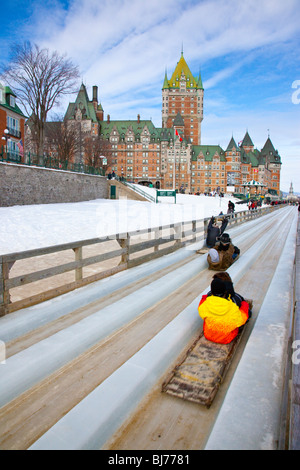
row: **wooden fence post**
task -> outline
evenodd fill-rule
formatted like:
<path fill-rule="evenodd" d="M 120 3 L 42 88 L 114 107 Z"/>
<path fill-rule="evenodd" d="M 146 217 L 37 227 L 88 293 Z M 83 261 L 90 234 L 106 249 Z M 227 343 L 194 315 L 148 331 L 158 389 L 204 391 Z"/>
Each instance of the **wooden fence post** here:
<path fill-rule="evenodd" d="M 181 223 L 177 223 L 175 224 L 174 225 L 174 232 L 175 246 L 179 246 L 181 243 L 181 239 L 182 241 L 183 235 L 182 225 Z"/>
<path fill-rule="evenodd" d="M 158 240 L 160 239 L 162 233 L 160 229 L 161 228 L 159 228 L 155 230 L 155 239 Z M 154 247 L 154 251 L 155 253 L 159 251 L 159 246 L 157 245 L 155 246 Z"/>
<path fill-rule="evenodd" d="M 119 244 L 122 249 L 125 248 L 126 250 L 126 252 L 121 255 L 121 260 L 119 264 L 126 264 L 126 266 L 128 266 L 129 258 L 130 239 L 130 237 L 128 233 L 121 235 L 117 240 Z"/>
<path fill-rule="evenodd" d="M 193 235 L 193 239 L 192 239 L 195 244 L 197 240 L 197 233 L 196 220 L 193 220 L 192 223 L 192 229 Z"/>
<path fill-rule="evenodd" d="M 0 258 L 0 311 L 0 316 L 4 316 L 8 311 L 8 305 L 10 302 L 10 297 L 9 290 L 6 290 L 5 283 L 6 279 L 7 281 L 9 277 L 9 271 L 11 266 L 6 262 L 4 262 L 3 258 Z"/>
<path fill-rule="evenodd" d="M 82 261 L 82 247 L 76 247 L 78 248 L 74 248 L 73 250 L 75 254 L 75 261 Z M 83 278 L 83 268 L 81 267 L 75 269 L 75 281 L 80 280 Z"/>

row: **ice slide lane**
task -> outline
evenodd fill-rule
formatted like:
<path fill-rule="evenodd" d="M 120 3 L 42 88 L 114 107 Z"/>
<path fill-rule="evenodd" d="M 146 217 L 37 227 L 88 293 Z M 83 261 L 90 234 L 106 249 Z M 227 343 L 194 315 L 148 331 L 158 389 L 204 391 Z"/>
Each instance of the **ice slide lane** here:
<path fill-rule="evenodd" d="M 140 329 L 133 329 L 131 323 L 125 331 L 120 330 L 110 339 L 104 341 L 104 348 L 100 343 L 75 360 L 53 374 L 43 382 L 32 388 L 2 409 L 0 413 L 1 431 L 1 448 L 27 448 L 25 442 L 34 442 L 36 435 L 40 435 L 61 417 L 73 406 L 103 380 L 116 368 L 120 366 L 124 360 L 134 354 L 147 340 L 147 334 L 149 339 L 172 318 L 171 313 L 174 317 L 186 303 L 196 296 L 197 290 L 200 295 L 199 286 L 203 288 L 210 283 L 211 273 L 205 269 L 199 276 L 195 276 L 194 283 L 187 282 L 188 286 L 179 289 L 165 300 L 165 304 L 159 302 L 156 308 L 156 317 L 153 317 L 153 312 L 149 309 L 134 322 L 135 328 L 140 323 Z M 242 243 L 241 247 L 243 251 L 247 248 Z M 266 229 L 265 224 L 260 224 L 262 228 Z M 254 240 L 252 232 L 251 243 Z M 127 350 L 130 344 L 132 350 Z M 249 231 L 250 224 L 245 231 Z M 124 352 L 119 344 L 123 345 Z M 115 352 L 111 349 L 115 346 Z M 259 238 L 259 233 L 255 234 Z"/>
<path fill-rule="evenodd" d="M 0 389 L 0 406 L 3 406 L 58 369 L 91 347 L 131 321 L 150 307 L 178 288 L 206 267 L 206 257 L 197 258 L 165 275 L 155 281 L 144 286 L 137 292 L 133 292 L 82 320 L 70 326 L 35 344 L 7 359 L 5 367 L 0 369 L 0 379 L 4 385 Z M 242 237 L 252 236 L 258 231 L 254 224 Z"/>
<path fill-rule="evenodd" d="M 92 348 L 85 354 L 67 365 L 65 369 L 60 369 L 50 377 L 41 384 L 37 384 L 36 389 L 30 389 L 26 397 L 24 393 L 15 402 L 9 404 L 7 414 L 4 406 L 0 415 L 2 425 L 5 421 L 6 426 L 2 426 L 1 435 L 5 434 L 6 441 L 13 442 L 14 448 L 18 448 L 17 433 L 13 436 L 9 436 L 9 432 L 13 433 L 11 422 L 18 429 L 19 437 L 24 440 L 25 435 L 29 441 L 33 430 L 40 432 L 45 430 L 60 418 L 59 412 L 63 415 L 84 396 L 84 392 L 88 393 L 104 379 L 106 375 L 113 372 L 113 367 L 119 367 L 126 358 L 135 353 L 138 348 L 143 346 L 143 341 L 147 342 L 145 335 L 145 328 L 148 335 L 148 341 L 155 332 L 154 325 L 157 331 L 164 326 L 164 322 L 170 321 L 174 315 L 180 312 L 179 308 L 188 303 L 188 299 L 196 297 L 197 288 L 200 295 L 199 284 L 203 289 L 210 281 L 211 273 L 205 269 L 192 285 L 188 282 L 182 289 L 172 293 L 171 299 L 174 304 L 170 303 L 170 299 L 166 299 L 164 304 L 158 303 L 156 315 L 152 322 L 153 311 L 146 310 L 140 319 L 139 323 L 148 325 L 143 329 L 133 330 L 131 325 L 124 331 L 120 330 L 114 336 L 116 352 L 111 354 L 113 340 L 104 340 L 107 352 L 105 357 L 105 348 L 98 347 Z M 131 347 L 136 346 L 136 350 L 126 351 L 126 356 L 118 344 L 125 344 L 121 337 L 116 336 L 119 332 L 125 334 L 127 339 L 131 333 Z M 70 370 L 78 376 L 72 377 L 73 389 L 70 377 Z M 193 296 L 187 296 L 187 289 L 192 291 Z M 261 224 L 261 228 L 266 229 L 265 224 Z M 209 274 L 209 278 L 205 279 L 205 274 Z M 241 244 L 242 250 L 247 249 Z M 250 222 L 246 230 L 249 231 Z M 140 339 L 138 345 L 136 338 Z M 40 394 L 44 394 L 41 400 Z M 19 425 L 15 420 L 19 419 Z M 162 317 L 161 311 L 165 312 Z M 251 239 L 253 243 L 253 232 Z M 51 391 L 44 389 L 48 387 Z M 80 387 L 76 386 L 80 382 Z M 88 383 L 88 387 L 84 380 Z M 45 424 L 43 421 L 43 413 Z"/>
<path fill-rule="evenodd" d="M 182 264 L 189 261 L 189 258 L 198 257 L 194 252 L 203 246 L 204 242 L 203 239 L 194 244 L 170 254 L 144 264 L 116 274 L 110 277 L 91 284 L 38 305 L 32 306 L 10 314 L 2 318 L 0 324 L 0 339 L 7 343 L 36 329 L 48 324 L 95 302 L 100 302 L 117 291 L 123 289 L 127 289 L 135 283 L 139 283 L 144 279 L 148 284 L 150 276 L 162 276 L 164 272 L 173 269 Z M 236 244 L 241 244 L 252 227 L 255 227 L 258 219 L 255 219 L 239 226 L 228 229 Z M 259 219 L 262 225 L 266 224 L 276 216 L 276 212 L 267 215 Z"/>
<path fill-rule="evenodd" d="M 289 258 L 281 257 L 281 252 L 285 245 L 291 261 L 294 257 L 293 246 L 295 241 L 292 234 L 290 241 L 286 239 L 292 220 L 285 221 L 282 229 L 272 236 L 270 243 L 243 277 L 235 283 L 236 290 L 246 296 L 254 299 L 254 307 L 252 319 L 245 329 L 241 342 L 219 391 L 210 409 L 161 393 L 161 386 L 166 377 L 172 370 L 174 365 L 181 361 L 177 358 L 146 396 L 128 419 L 105 444 L 103 448 L 112 450 L 148 449 L 158 450 L 171 449 L 178 450 L 182 449 L 195 450 L 203 449 L 225 397 L 247 341 L 251 335 L 254 324 L 257 317 L 265 314 L 261 310 L 266 293 L 270 287 L 272 276 L 278 265 L 281 270 L 279 261 L 290 264 Z M 241 411 L 238 406 L 235 410 L 236 425 L 241 415 L 245 420 L 245 427 L 248 431 L 241 436 L 245 442 L 250 438 L 256 437 L 256 431 L 251 435 L 256 426 L 256 421 L 261 424 L 264 416 L 268 422 L 280 413 L 280 404 L 278 400 L 269 402 L 265 399 L 273 385 L 270 380 L 265 380 L 261 388 L 265 392 L 262 401 L 257 408 L 259 413 L 265 408 L 263 415 L 258 417 L 255 411 L 255 404 L 252 403 L 251 413 L 247 413 L 247 409 Z M 281 394 L 281 384 L 284 376 L 278 373 L 278 363 L 285 363 L 285 352 L 281 348 L 282 358 L 279 353 L 276 363 L 274 360 L 272 369 L 277 380 L 277 394 Z M 281 277 L 281 284 L 286 283 L 287 291 L 283 293 L 286 300 L 285 313 L 289 317 L 290 309 L 288 302 L 292 295 L 291 274 Z M 257 368 L 263 367 L 264 357 L 258 355 L 251 371 L 253 377 Z M 279 333 L 281 329 L 281 325 L 272 324 L 272 329 Z M 267 353 L 276 352 L 277 341 L 274 341 L 273 346 Z M 229 270 L 233 277 L 237 265 L 233 265 Z M 273 435 L 269 433 L 268 437 L 273 437 L 279 427 L 272 429 Z M 239 397 L 239 406 L 243 407 L 243 398 Z M 254 349 L 256 343 L 254 335 L 253 341 Z M 243 419 L 239 428 L 243 429 Z M 283 347 L 287 348 L 287 343 L 283 343 Z M 247 384 L 247 375 L 244 376 Z M 232 403 L 233 409 L 236 404 Z M 228 431 L 223 427 L 224 432 Z"/>
<path fill-rule="evenodd" d="M 297 217 L 294 217 L 291 227 L 289 239 L 284 248 L 270 286 L 267 292 L 260 310 L 260 314 L 254 326 L 252 334 L 248 342 L 216 421 L 205 447 L 206 450 L 276 450 L 279 439 L 280 415 L 282 399 L 284 370 L 288 349 L 290 314 L 294 307 L 292 286 L 294 282 L 293 271 L 295 261 L 297 226 Z"/>
<path fill-rule="evenodd" d="M 195 314 L 199 298 L 198 298 L 189 306 L 137 353 L 75 407 L 69 413 L 38 440 L 31 448 L 100 448 L 128 415 L 128 413 L 133 411 L 136 405 L 150 389 L 158 378 L 186 345 L 195 331 L 199 326 L 199 319 Z M 230 268 L 232 276 L 235 282 L 245 274 L 253 262 L 273 239 L 267 232 L 264 237 L 255 243 L 237 263 Z M 273 234 L 284 220 L 283 211 L 277 225 L 273 223 Z M 78 427 L 87 431 L 83 434 L 75 431 Z M 95 409 L 99 412 L 99 416 L 95 417 Z M 291 230 L 288 239 L 294 235 Z M 97 404 L 96 409 L 94 399 Z"/>

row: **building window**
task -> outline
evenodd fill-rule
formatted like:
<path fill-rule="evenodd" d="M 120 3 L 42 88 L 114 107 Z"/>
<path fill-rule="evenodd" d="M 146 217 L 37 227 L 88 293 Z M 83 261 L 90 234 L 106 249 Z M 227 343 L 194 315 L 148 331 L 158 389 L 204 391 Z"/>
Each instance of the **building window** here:
<path fill-rule="evenodd" d="M 14 118 L 10 116 L 7 116 L 7 126 L 10 133 L 11 134 L 17 137 L 21 137 L 20 132 L 20 125 L 19 120 Z"/>

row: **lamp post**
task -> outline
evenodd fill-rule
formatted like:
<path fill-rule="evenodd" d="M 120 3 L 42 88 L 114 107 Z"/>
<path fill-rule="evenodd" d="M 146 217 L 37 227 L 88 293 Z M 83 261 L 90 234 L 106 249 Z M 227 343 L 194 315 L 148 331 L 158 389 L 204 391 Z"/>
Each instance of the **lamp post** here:
<path fill-rule="evenodd" d="M 8 152 L 7 144 L 8 140 L 10 140 L 8 136 L 9 132 L 10 131 L 6 128 L 5 130 L 4 128 L 4 134 L 5 134 L 2 138 L 2 140 L 5 140 L 5 145 L 6 157 L 7 159 L 7 150 Z"/>

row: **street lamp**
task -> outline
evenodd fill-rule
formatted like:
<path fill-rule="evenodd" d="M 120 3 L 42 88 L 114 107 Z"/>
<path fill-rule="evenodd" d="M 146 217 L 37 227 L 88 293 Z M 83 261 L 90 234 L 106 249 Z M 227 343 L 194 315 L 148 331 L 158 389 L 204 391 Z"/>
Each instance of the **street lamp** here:
<path fill-rule="evenodd" d="M 7 143 L 9 139 L 8 134 L 9 134 L 9 130 L 7 128 L 3 130 L 5 131 L 4 132 L 5 136 L 2 137 L 2 140 L 5 140 L 6 144 L 5 143 L 6 151 L 6 156 L 7 154 Z"/>

